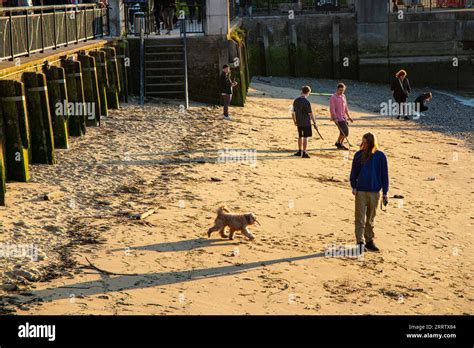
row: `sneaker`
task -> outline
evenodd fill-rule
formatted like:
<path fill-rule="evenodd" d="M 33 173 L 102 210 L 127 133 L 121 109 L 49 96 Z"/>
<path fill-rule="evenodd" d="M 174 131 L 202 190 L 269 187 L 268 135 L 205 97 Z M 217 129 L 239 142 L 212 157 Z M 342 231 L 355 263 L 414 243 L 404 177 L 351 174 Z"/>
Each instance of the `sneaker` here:
<path fill-rule="evenodd" d="M 373 240 L 368 242 L 367 242 L 365 246 L 368 251 L 377 252 L 381 250 L 374 244 Z"/>
<path fill-rule="evenodd" d="M 409 120 L 409 117 L 408 116 L 404 116 L 404 120 Z"/>
<path fill-rule="evenodd" d="M 303 152 L 302 157 L 303 158 L 310 158 L 310 157 L 307 152 Z"/>
<path fill-rule="evenodd" d="M 302 153 L 302 151 L 301 150 L 297 151 L 297 152 L 293 154 L 293 156 L 297 156 L 301 157 Z"/>
<path fill-rule="evenodd" d="M 339 150 L 341 147 L 341 143 L 336 142 L 335 145 Z"/>
<path fill-rule="evenodd" d="M 222 117 L 226 120 L 230 120 L 231 119 L 229 115 L 225 115 Z"/>
<path fill-rule="evenodd" d="M 339 148 L 340 150 L 344 150 L 348 151 L 349 149 L 343 145 L 341 144 Z"/>

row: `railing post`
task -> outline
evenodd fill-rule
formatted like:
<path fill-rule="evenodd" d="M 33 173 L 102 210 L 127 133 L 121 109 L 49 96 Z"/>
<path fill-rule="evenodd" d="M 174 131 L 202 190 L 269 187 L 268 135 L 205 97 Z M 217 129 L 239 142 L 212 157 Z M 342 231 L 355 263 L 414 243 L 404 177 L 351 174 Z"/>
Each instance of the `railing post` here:
<path fill-rule="evenodd" d="M 64 6 L 64 16 L 65 32 L 65 41 L 66 48 L 68 45 L 68 28 L 67 23 L 68 13 L 67 8 L 68 7 Z"/>
<path fill-rule="evenodd" d="M 185 108 L 189 110 L 189 103 L 188 82 L 188 73 L 187 52 L 187 39 L 186 16 L 184 15 L 182 20 L 183 32 L 183 40 L 184 60 L 184 79 L 185 87 L 184 85 L 185 91 Z"/>
<path fill-rule="evenodd" d="M 78 40 L 78 31 L 77 20 L 77 16 L 78 12 L 77 11 L 77 7 L 74 7 L 74 12 L 75 28 L 75 33 L 76 43 L 77 45 L 79 41 Z"/>
<path fill-rule="evenodd" d="M 12 15 L 12 11 L 10 9 L 9 14 L 9 25 L 10 31 L 9 35 L 11 59 L 13 60 L 14 58 L 14 54 L 13 37 L 13 26 L 12 19 L 13 19 Z"/>
<path fill-rule="evenodd" d="M 42 51 L 44 54 L 44 31 L 43 14 L 43 7 L 41 7 L 40 12 L 40 19 L 41 37 L 41 41 Z"/>
<path fill-rule="evenodd" d="M 54 43 L 54 49 L 57 49 L 57 40 L 56 35 L 57 37 L 56 21 L 56 17 L 55 12 L 56 14 L 56 7 L 54 7 L 53 10 L 53 27 Z"/>
<path fill-rule="evenodd" d="M 30 37 L 29 32 L 29 19 L 28 21 L 29 16 L 29 12 L 27 9 L 25 17 L 26 27 L 26 40 L 27 56 L 31 55 L 30 54 L 29 37 Z"/>

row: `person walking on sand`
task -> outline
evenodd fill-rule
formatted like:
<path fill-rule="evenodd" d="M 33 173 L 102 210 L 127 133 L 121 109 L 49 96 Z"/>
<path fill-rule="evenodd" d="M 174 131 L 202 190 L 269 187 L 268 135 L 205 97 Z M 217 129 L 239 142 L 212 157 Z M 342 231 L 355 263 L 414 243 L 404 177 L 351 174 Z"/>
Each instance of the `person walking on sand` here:
<path fill-rule="evenodd" d="M 384 153 L 378 149 L 378 143 L 375 135 L 371 133 L 367 133 L 363 136 L 360 150 L 354 155 L 350 177 L 350 182 L 355 199 L 355 231 L 356 241 L 361 253 L 366 250 L 371 251 L 380 251 L 374 242 L 374 221 L 378 204 L 380 197 L 380 190 L 382 190 L 383 196 L 383 204 L 387 206 L 388 202 L 389 179 L 387 158 Z"/>
<path fill-rule="evenodd" d="M 317 129 L 315 118 L 312 112 L 311 104 L 308 99 L 307 99 L 311 92 L 311 88 L 308 86 L 303 86 L 301 92 L 301 96 L 295 99 L 293 103 L 293 107 L 292 116 L 294 124 L 297 126 L 298 134 L 298 152 L 295 153 L 294 156 L 299 156 L 303 158 L 310 158 L 306 150 L 307 150 L 308 138 L 312 136 L 312 132 L 311 121 L 312 121 L 315 129 Z"/>
<path fill-rule="evenodd" d="M 392 94 L 395 100 L 398 105 L 398 112 L 397 119 L 399 119 L 405 108 L 406 102 L 408 97 L 411 90 L 409 81 L 407 77 L 407 72 L 402 69 L 395 74 L 395 78 L 391 84 L 391 88 Z M 404 119 L 408 121 L 408 117 L 405 112 Z"/>
<path fill-rule="evenodd" d="M 338 127 L 340 133 L 336 142 L 335 145 L 338 149 L 345 150 L 349 150 L 343 144 L 344 139 L 348 137 L 349 133 L 349 129 L 347 120 L 354 122 L 350 115 L 345 94 L 346 86 L 342 83 L 338 83 L 336 91 L 330 98 L 330 113 L 331 119 Z"/>
<path fill-rule="evenodd" d="M 230 68 L 227 64 L 223 66 L 219 82 L 220 86 L 221 97 L 223 104 L 223 115 L 224 119 L 231 119 L 228 111 L 232 98 L 232 88 L 236 86 L 238 82 L 232 81 L 231 77 Z"/>

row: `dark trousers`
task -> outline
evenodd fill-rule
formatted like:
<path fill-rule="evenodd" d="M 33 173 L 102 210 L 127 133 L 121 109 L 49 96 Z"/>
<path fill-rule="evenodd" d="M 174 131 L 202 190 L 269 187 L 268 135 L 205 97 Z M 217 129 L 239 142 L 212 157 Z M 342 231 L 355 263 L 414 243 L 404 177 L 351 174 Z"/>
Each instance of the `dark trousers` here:
<path fill-rule="evenodd" d="M 221 96 L 223 104 L 223 110 L 224 116 L 228 116 L 228 111 L 232 98 L 232 94 L 222 94 Z"/>
<path fill-rule="evenodd" d="M 173 30 L 173 24 L 174 12 L 174 8 L 170 8 L 168 7 L 163 9 L 163 17 L 166 28 L 166 29 L 170 31 Z"/>

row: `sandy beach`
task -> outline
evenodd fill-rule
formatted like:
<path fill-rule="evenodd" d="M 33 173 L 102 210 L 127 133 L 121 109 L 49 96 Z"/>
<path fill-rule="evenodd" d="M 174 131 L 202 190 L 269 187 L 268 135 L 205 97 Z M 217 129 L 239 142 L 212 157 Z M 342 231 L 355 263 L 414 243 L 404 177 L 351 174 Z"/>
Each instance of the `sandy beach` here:
<path fill-rule="evenodd" d="M 8 183 L 7 207 L 0 207 L 0 243 L 35 245 L 38 251 L 36 261 L 26 258 L 0 257 L 0 313 L 85 315 L 92 314 L 148 314 L 152 315 L 205 314 L 474 314 L 473 206 L 472 115 L 474 109 L 457 103 L 447 95 L 436 94 L 428 112 L 419 122 L 398 120 L 379 115 L 378 105 L 389 98 L 388 87 L 348 81 L 347 98 L 355 121 L 350 128 L 351 151 L 338 151 L 333 147 L 339 130 L 329 120 L 328 97 L 310 97 L 324 141 L 314 135 L 309 144 L 310 159 L 295 158 L 297 133 L 288 110 L 303 84 L 310 84 L 315 92 L 332 92 L 336 81 L 254 77 L 245 108 L 231 108 L 232 121 L 222 120 L 220 108 L 194 103 L 187 111 L 174 104 L 148 104 L 144 109 L 132 103 L 112 112 L 101 128 L 88 128 L 85 137 L 72 139 L 70 151 L 57 151 L 58 162 L 55 166 L 32 165 L 30 183 Z M 325 248 L 354 244 L 354 200 L 348 180 L 352 159 L 363 134 L 369 131 L 377 134 L 381 150 L 388 156 L 391 183 L 387 211 L 377 210 L 375 234 L 381 253 L 365 253 L 362 258 L 326 257 Z M 223 204 L 235 212 L 254 212 L 261 224 L 250 228 L 256 239 L 252 243 L 238 233 L 235 240 L 221 239 L 217 233 L 208 239 L 206 233 L 213 223 L 216 209 Z M 238 149 L 256 155 L 255 161 L 219 161 L 219 154 L 226 150 Z M 146 219 L 136 220 L 133 215 L 152 211 Z M 52 200 L 44 200 L 44 194 L 58 192 Z"/>

